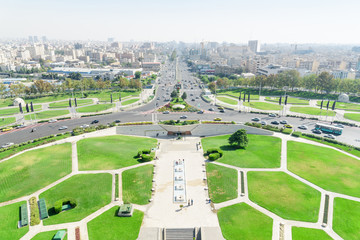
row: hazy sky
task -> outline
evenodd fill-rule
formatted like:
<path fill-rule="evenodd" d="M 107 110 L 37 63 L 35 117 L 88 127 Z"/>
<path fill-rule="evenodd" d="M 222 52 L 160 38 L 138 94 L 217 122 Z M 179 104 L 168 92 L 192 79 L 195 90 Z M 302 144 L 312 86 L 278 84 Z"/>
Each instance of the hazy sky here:
<path fill-rule="evenodd" d="M 235 0 L 126 0 L 0 0 L 0 38 L 22 38 L 31 35 L 46 36 L 50 39 L 83 40 L 105 40 L 109 37 L 113 37 L 119 41 L 128 41 L 132 39 L 136 41 L 168 41 L 172 40 L 189 42 L 210 41 L 244 43 L 251 39 L 258 39 L 262 42 L 272 43 L 277 42 L 304 43 L 360 43 L 360 19 L 359 14 L 360 0 Z"/>

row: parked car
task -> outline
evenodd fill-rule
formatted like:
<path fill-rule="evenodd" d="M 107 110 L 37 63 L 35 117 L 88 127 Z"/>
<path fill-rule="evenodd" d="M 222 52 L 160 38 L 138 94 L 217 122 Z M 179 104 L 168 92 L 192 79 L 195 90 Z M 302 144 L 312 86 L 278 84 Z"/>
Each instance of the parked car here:
<path fill-rule="evenodd" d="M 86 128 L 90 126 L 88 124 L 84 124 L 79 127 L 81 128 Z"/>
<path fill-rule="evenodd" d="M 285 124 L 284 127 L 286 128 L 290 128 L 290 129 L 294 127 L 290 124 Z"/>
<path fill-rule="evenodd" d="M 267 125 L 267 122 L 265 121 L 261 121 L 261 123 L 260 121 L 261 125 Z"/>
<path fill-rule="evenodd" d="M 116 123 L 120 123 L 122 121 L 118 120 L 113 121 Z"/>
<path fill-rule="evenodd" d="M 164 111 L 163 114 L 169 114 L 171 112 L 167 111 Z"/>
<path fill-rule="evenodd" d="M 301 125 L 297 127 L 300 129 L 307 130 L 308 128 L 308 127 L 304 125 Z"/>
<path fill-rule="evenodd" d="M 252 118 L 251 120 L 257 122 L 261 120 L 258 118 Z"/>
<path fill-rule="evenodd" d="M 340 124 L 333 125 L 336 127 L 343 128 L 344 128 L 344 125 Z"/>
<path fill-rule="evenodd" d="M 57 130 L 64 130 L 68 128 L 67 126 L 62 126 Z"/>
<path fill-rule="evenodd" d="M 225 113 L 225 110 L 223 109 L 220 110 L 221 113 Z"/>
<path fill-rule="evenodd" d="M 213 121 L 221 121 L 222 119 L 218 117 L 213 119 L 215 120 Z"/>
<path fill-rule="evenodd" d="M 190 100 L 193 101 L 195 101 L 195 99 Z"/>
<path fill-rule="evenodd" d="M 326 138 L 335 139 L 335 137 L 333 135 L 329 134 L 323 136 Z"/>
<path fill-rule="evenodd" d="M 200 114 L 203 114 L 205 112 L 201 110 L 196 113 Z"/>
<path fill-rule="evenodd" d="M 277 115 L 273 113 L 271 113 L 267 116 L 272 117 L 276 117 Z"/>
<path fill-rule="evenodd" d="M 56 119 L 52 119 L 47 122 L 52 123 L 57 122 L 57 120 Z"/>
<path fill-rule="evenodd" d="M 22 125 L 17 126 L 16 129 L 18 129 L 26 127 L 26 126 L 22 124 Z"/>
<path fill-rule="evenodd" d="M 10 131 L 14 128 L 10 127 L 8 127 L 3 129 L 2 128 L 2 132 L 5 132 Z"/>
<path fill-rule="evenodd" d="M 11 146 L 15 144 L 11 142 L 7 143 L 5 143 L 5 144 L 0 147 L 2 148 L 6 148 Z"/>
<path fill-rule="evenodd" d="M 287 120 L 282 120 L 281 119 L 280 124 L 287 124 L 288 123 Z"/>
<path fill-rule="evenodd" d="M 209 111 L 214 111 L 216 109 L 212 108 L 209 108 Z"/>
<path fill-rule="evenodd" d="M 94 120 L 90 123 L 93 124 L 99 123 L 99 120 Z"/>
<path fill-rule="evenodd" d="M 316 134 L 321 134 L 322 132 L 321 131 L 317 129 L 313 129 L 312 132 Z"/>
<path fill-rule="evenodd" d="M 279 121 L 272 121 L 271 124 L 278 125 L 280 124 Z"/>
<path fill-rule="evenodd" d="M 188 117 L 186 115 L 182 115 L 181 117 L 180 115 L 180 119 L 186 119 Z"/>

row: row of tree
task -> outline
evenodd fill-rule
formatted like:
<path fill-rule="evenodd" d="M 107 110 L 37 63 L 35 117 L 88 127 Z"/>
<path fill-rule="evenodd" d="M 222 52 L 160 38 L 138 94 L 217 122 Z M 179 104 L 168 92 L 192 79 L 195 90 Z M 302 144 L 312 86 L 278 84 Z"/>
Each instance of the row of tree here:
<path fill-rule="evenodd" d="M 354 93 L 360 93 L 360 79 L 335 79 L 329 72 L 323 72 L 318 75 L 313 74 L 302 77 L 300 75 L 296 70 L 288 70 L 275 75 L 264 76 L 260 75 L 253 78 L 238 78 L 236 77 L 222 78 L 215 76 L 210 77 L 202 75 L 200 78 L 203 82 L 209 84 L 209 89 L 213 91 L 216 89 L 222 89 L 230 87 L 244 86 L 249 87 L 267 87 L 273 89 L 281 89 L 286 86 L 290 91 L 294 91 L 295 89 L 300 88 L 316 92 L 324 92 L 329 93 L 333 92 Z"/>

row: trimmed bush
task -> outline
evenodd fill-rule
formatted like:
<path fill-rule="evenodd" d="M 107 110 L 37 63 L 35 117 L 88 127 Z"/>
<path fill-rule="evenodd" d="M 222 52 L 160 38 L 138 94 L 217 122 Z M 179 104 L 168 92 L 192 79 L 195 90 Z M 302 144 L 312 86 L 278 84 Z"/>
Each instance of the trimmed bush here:
<path fill-rule="evenodd" d="M 59 200 L 55 202 L 54 206 L 54 210 L 56 214 L 60 213 L 62 210 L 63 201 L 61 200 Z"/>
<path fill-rule="evenodd" d="M 71 198 L 63 198 L 65 199 L 61 199 L 55 202 L 54 206 L 54 210 L 56 214 L 60 213 L 62 210 L 62 206 L 66 204 L 70 204 L 72 208 L 75 208 L 77 205 L 77 203 L 75 199 Z"/>
<path fill-rule="evenodd" d="M 144 155 L 141 156 L 141 160 L 144 162 L 148 162 L 153 160 L 153 156 L 149 155 L 142 154 Z"/>
<path fill-rule="evenodd" d="M 291 135 L 295 137 L 299 137 L 303 134 L 301 132 L 297 131 L 295 133 L 294 131 Z"/>
<path fill-rule="evenodd" d="M 142 152 L 144 154 L 150 154 L 151 153 L 151 149 L 143 149 Z"/>
<path fill-rule="evenodd" d="M 292 129 L 288 128 L 284 128 L 284 130 L 283 128 L 281 132 L 285 134 L 291 134 L 292 133 Z"/>
<path fill-rule="evenodd" d="M 40 215 L 38 206 L 37 201 L 35 197 L 31 197 L 29 201 L 30 209 L 30 224 L 31 226 L 38 225 L 40 222 Z"/>
<path fill-rule="evenodd" d="M 220 154 L 218 153 L 211 153 L 213 154 L 209 154 L 209 159 L 210 161 L 214 161 L 218 159 L 219 157 L 220 159 Z"/>

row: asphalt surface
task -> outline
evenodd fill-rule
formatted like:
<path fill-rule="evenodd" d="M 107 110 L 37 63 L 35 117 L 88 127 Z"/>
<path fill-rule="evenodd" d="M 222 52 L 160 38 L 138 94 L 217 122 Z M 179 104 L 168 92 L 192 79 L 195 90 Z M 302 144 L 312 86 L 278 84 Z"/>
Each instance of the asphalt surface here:
<path fill-rule="evenodd" d="M 274 120 L 286 120 L 298 131 L 310 133 L 318 121 L 298 118 L 284 117 L 271 117 L 261 114 L 256 114 L 225 110 L 225 113 L 220 113 L 218 109 L 212 105 L 203 101 L 200 96 L 202 90 L 199 86 L 200 84 L 199 80 L 190 73 L 185 63 L 180 61 L 177 65 L 175 62 L 168 62 L 162 66 L 156 87 L 157 87 L 156 94 L 152 101 L 135 109 L 104 115 L 66 120 L 59 121 L 54 123 L 44 123 L 33 125 L 20 129 L 16 129 L 9 132 L 0 133 L 0 146 L 6 143 L 19 143 L 45 136 L 71 130 L 84 124 L 90 124 L 94 120 L 99 120 L 99 123 L 93 125 L 106 124 L 118 120 L 125 122 L 153 121 L 155 113 L 157 120 L 179 120 L 181 115 L 186 115 L 188 120 L 212 120 L 218 116 L 224 121 L 234 121 L 240 123 L 250 122 L 252 118 L 258 117 L 269 124 Z M 194 113 L 174 113 L 166 114 L 154 112 L 154 108 L 159 108 L 170 101 L 170 95 L 177 81 L 176 78 L 181 80 L 182 85 L 181 94 L 184 90 L 187 94 L 186 102 L 191 105 L 204 111 L 204 114 Z M 342 135 L 336 137 L 336 140 L 349 144 L 360 147 L 360 128 L 345 126 Z M 299 125 L 304 125 L 308 126 L 308 130 L 297 129 Z M 62 126 L 67 126 L 67 130 L 58 130 Z M 216 111 L 208 111 L 213 107 Z M 178 67 L 177 76 L 176 75 L 176 67 Z M 33 133 L 31 129 L 36 129 Z"/>

